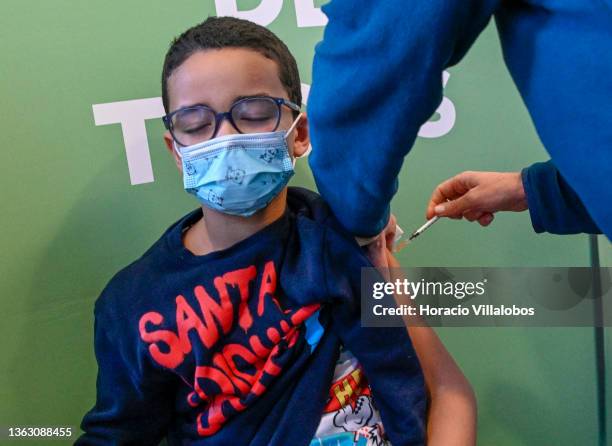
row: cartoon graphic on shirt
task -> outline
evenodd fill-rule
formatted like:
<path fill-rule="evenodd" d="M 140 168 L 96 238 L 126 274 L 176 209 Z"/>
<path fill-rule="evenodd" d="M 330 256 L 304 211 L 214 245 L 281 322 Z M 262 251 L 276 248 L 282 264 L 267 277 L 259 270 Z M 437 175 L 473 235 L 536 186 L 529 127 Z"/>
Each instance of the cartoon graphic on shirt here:
<path fill-rule="evenodd" d="M 377 423 L 371 426 L 366 426 L 359 429 L 355 434 L 354 441 L 359 445 L 363 444 L 367 446 L 391 446 L 389 442 L 385 438 L 383 426 L 381 423 Z M 366 439 L 365 443 L 362 442 Z"/>
<path fill-rule="evenodd" d="M 370 397 L 363 395 L 359 397 L 354 405 L 346 405 L 336 412 L 333 421 L 334 426 L 339 427 L 348 432 L 356 431 L 364 426 L 368 426 L 373 414 L 373 409 Z"/>
<path fill-rule="evenodd" d="M 338 434 L 334 434 L 323 437 L 315 437 L 311 442 L 309 446 L 391 446 L 390 442 L 385 439 L 382 424 L 378 423 L 372 426 L 367 426 L 360 429 L 356 432 L 347 432 Z"/>
<path fill-rule="evenodd" d="M 380 416 L 373 402 L 370 388 L 366 377 L 361 366 L 350 352 L 346 350 L 342 350 L 336 366 L 335 378 L 331 385 L 328 401 L 314 439 L 310 442 L 310 446 L 389 446 L 390 444 L 386 438 Z"/>
<path fill-rule="evenodd" d="M 197 417 L 197 431 L 200 436 L 212 436 L 233 416 L 245 410 L 257 400 L 283 371 L 292 355 L 292 349 L 301 338 L 306 342 L 312 352 L 325 332 L 318 321 L 320 304 L 314 304 L 295 309 L 284 308 L 276 297 L 277 275 L 274 263 L 268 260 L 259 275 L 255 265 L 225 273 L 214 278 L 212 286 L 197 285 L 193 289 L 193 296 L 179 295 L 175 298 L 175 321 L 166 321 L 160 312 L 149 311 L 141 316 L 138 327 L 141 339 L 146 343 L 152 359 L 161 366 L 173 370 L 183 364 L 192 351 L 192 341 L 201 343 L 207 353 L 194 359 L 193 384 L 186 382 L 194 390 L 187 397 L 188 405 L 202 410 Z M 199 311 L 192 304 L 197 303 Z"/>

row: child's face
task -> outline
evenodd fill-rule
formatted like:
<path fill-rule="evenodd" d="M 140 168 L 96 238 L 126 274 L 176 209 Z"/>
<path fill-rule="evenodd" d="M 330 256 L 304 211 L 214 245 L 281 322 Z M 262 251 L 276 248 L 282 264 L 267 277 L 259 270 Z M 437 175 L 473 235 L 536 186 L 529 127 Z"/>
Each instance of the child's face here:
<path fill-rule="evenodd" d="M 277 63 L 255 51 L 244 48 L 225 48 L 218 50 L 198 51 L 186 59 L 184 63 L 174 70 L 167 83 L 169 103 L 169 112 L 185 107 L 197 104 L 207 105 L 218 113 L 228 111 L 234 102 L 244 97 L 253 96 L 268 96 L 289 99 L 287 92 L 280 81 Z M 290 152 L 293 156 L 300 156 L 307 150 L 309 142 L 307 117 L 303 116 L 293 132 L 287 139 Z M 289 107 L 281 106 L 281 119 L 277 130 L 288 130 L 295 119 Z M 226 118 L 219 127 L 216 137 L 238 133 Z M 166 145 L 173 155 L 178 168 L 182 171 L 181 160 L 172 148 L 172 136 L 167 131 L 164 135 Z"/>

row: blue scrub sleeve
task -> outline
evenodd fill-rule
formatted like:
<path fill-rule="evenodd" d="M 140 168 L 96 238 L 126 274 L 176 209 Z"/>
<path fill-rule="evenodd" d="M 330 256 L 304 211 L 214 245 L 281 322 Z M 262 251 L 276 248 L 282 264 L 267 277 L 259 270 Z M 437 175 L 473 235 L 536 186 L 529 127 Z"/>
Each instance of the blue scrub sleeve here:
<path fill-rule="evenodd" d="M 527 199 L 531 219 L 534 230 L 538 233 L 547 232 L 555 234 L 594 233 L 600 234 L 601 231 L 586 210 L 580 199 L 559 173 L 551 161 L 540 163 L 536 163 L 522 170 L 522 179 Z"/>
<path fill-rule="evenodd" d="M 313 147 L 309 160 L 319 192 L 329 204 L 342 225 L 354 235 L 366 237 L 378 234 L 388 222 L 390 202 L 398 187 L 397 179 L 405 156 L 411 149 L 421 125 L 432 116 L 442 99 L 442 73 L 445 68 L 458 62 L 490 20 L 500 0 L 388 0 L 376 2 L 369 0 L 333 0 L 322 8 L 329 19 L 322 42 L 317 45 L 313 66 L 313 82 L 308 101 L 308 109 Z"/>

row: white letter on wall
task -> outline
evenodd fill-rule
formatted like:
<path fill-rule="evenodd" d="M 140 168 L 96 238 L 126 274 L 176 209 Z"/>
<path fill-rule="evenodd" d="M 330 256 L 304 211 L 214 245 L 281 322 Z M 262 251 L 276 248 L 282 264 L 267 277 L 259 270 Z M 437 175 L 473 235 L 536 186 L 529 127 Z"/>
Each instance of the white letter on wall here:
<path fill-rule="evenodd" d="M 250 10 L 238 11 L 237 0 L 215 0 L 217 16 L 229 16 L 249 20 L 263 26 L 266 26 L 273 22 L 279 14 L 282 8 L 283 0 L 262 0 L 258 7 Z"/>
<path fill-rule="evenodd" d="M 314 7 L 314 0 L 295 0 L 295 6 L 297 22 L 297 26 L 300 28 L 305 27 L 322 27 L 326 25 L 328 21 L 327 16 L 318 8 Z"/>
<path fill-rule="evenodd" d="M 302 104 L 303 105 L 307 105 L 309 93 L 310 93 L 311 86 L 310 85 L 305 83 L 301 83 Z"/>
<path fill-rule="evenodd" d="M 305 106 L 307 105 L 309 93 L 310 93 L 311 86 L 310 85 L 305 83 L 301 83 L 302 105 Z M 312 145 L 310 143 L 309 146 L 305 153 L 301 156 L 305 157 L 309 155 L 311 153 L 312 149 Z"/>
<path fill-rule="evenodd" d="M 426 138 L 437 138 L 446 135 L 454 126 L 456 118 L 456 112 L 454 104 L 446 97 L 443 97 L 441 104 L 436 111 L 440 116 L 438 120 L 427 122 L 421 126 L 418 136 Z M 450 73 L 444 70 L 443 75 L 443 87 L 445 87 L 450 77 Z"/>
<path fill-rule="evenodd" d="M 92 105 L 95 125 L 121 124 L 130 177 L 131 185 L 153 182 L 154 178 L 145 124 L 145 120 L 159 118 L 165 114 L 162 102 L 160 97 L 123 101 Z"/>

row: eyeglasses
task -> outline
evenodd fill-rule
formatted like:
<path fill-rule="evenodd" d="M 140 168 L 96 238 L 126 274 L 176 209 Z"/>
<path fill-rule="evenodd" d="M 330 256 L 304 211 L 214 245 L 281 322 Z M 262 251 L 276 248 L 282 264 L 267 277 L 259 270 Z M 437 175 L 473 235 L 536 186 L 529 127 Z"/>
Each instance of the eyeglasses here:
<path fill-rule="evenodd" d="M 259 133 L 276 131 L 279 125 L 281 117 L 281 108 L 283 104 L 295 112 L 300 112 L 300 107 L 294 103 L 284 98 L 264 97 L 250 97 L 239 100 L 232 104 L 229 111 L 217 113 L 210 107 L 203 105 L 196 105 L 175 110 L 162 118 L 165 126 L 170 132 L 175 141 L 182 146 L 188 146 L 209 140 L 215 137 L 224 118 L 226 118 L 239 133 Z"/>

